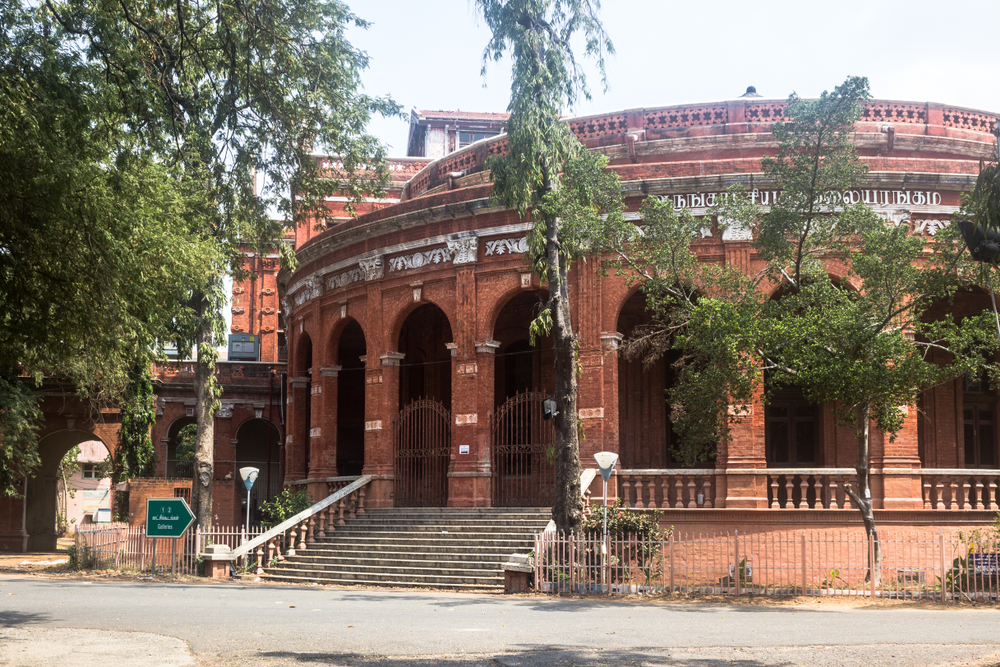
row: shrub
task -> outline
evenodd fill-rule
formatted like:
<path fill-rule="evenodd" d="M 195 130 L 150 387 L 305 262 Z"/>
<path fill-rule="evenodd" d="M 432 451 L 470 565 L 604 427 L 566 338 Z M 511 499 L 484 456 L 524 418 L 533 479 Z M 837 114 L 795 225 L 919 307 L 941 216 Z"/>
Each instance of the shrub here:
<path fill-rule="evenodd" d="M 294 492 L 291 488 L 287 487 L 272 500 L 261 504 L 262 524 L 266 527 L 277 525 L 311 506 L 314 502 L 310 494 L 304 488 Z"/>

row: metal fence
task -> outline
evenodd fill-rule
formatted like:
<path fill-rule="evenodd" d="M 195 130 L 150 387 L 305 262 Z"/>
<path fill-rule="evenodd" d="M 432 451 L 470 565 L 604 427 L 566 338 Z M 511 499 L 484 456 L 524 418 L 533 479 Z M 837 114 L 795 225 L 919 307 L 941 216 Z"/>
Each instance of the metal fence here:
<path fill-rule="evenodd" d="M 957 601 L 1000 601 L 1000 541 L 973 535 L 884 530 L 880 533 L 881 561 L 875 578 L 869 572 L 876 545 L 860 530 L 706 533 L 671 531 L 657 536 L 631 535 L 603 540 L 600 535 L 569 536 L 546 533 L 535 535 L 535 589 L 544 592 L 627 594 L 653 594 L 857 596 L 886 599 L 929 599 Z"/>
<path fill-rule="evenodd" d="M 111 523 L 82 526 L 76 532 L 74 557 L 79 567 L 97 569 L 115 569 L 160 572 L 169 572 L 173 574 L 199 574 L 199 556 L 209 544 L 224 544 L 234 548 L 264 532 L 265 528 L 253 527 L 247 532 L 242 526 L 214 526 L 211 531 L 189 530 L 183 537 L 176 539 L 146 537 L 145 525 L 132 526 L 124 523 Z M 256 562 L 254 554 L 239 559 L 235 564 L 237 568 L 247 568 Z"/>

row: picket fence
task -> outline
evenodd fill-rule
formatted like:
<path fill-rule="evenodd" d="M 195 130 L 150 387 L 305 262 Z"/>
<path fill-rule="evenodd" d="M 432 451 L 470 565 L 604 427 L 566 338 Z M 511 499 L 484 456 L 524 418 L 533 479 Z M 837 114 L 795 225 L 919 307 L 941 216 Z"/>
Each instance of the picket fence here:
<path fill-rule="evenodd" d="M 998 601 L 1000 591 L 1000 541 L 971 535 L 881 530 L 881 577 L 868 576 L 875 545 L 861 529 L 854 531 L 813 531 L 705 533 L 670 531 L 659 536 L 628 535 L 604 541 L 599 534 L 581 536 L 541 533 L 535 538 L 535 586 L 542 592 L 604 593 L 609 595 L 654 594 L 856 596 L 886 599 L 931 599 L 947 601 Z"/>
<path fill-rule="evenodd" d="M 199 574 L 199 556 L 209 544 L 224 544 L 233 548 L 262 534 L 265 529 L 252 526 L 248 532 L 243 526 L 214 526 L 211 531 L 202 531 L 198 528 L 187 531 L 183 537 L 177 539 L 161 538 L 147 538 L 145 525 L 132 526 L 126 523 L 109 523 L 84 526 L 78 528 L 75 539 L 75 557 L 80 566 L 89 569 L 114 569 L 159 572 L 169 572 L 173 574 Z M 236 568 L 246 569 L 256 564 L 256 556 L 249 554 L 238 559 L 235 564 Z"/>

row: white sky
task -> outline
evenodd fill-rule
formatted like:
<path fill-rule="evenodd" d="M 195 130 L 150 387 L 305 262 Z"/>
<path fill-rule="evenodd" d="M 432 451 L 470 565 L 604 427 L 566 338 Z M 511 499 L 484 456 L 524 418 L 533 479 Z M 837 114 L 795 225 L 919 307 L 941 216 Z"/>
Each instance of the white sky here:
<path fill-rule="evenodd" d="M 849 75 L 868 76 L 874 98 L 920 102 L 930 101 L 1000 113 L 1000 0 L 955 0 L 951 2 L 860 0 L 816 0 L 737 2 L 725 0 L 603 0 L 601 15 L 617 51 L 608 61 L 608 92 L 603 92 L 595 70 L 588 78 L 594 99 L 571 111 L 579 116 L 625 109 L 733 99 L 753 84 L 764 98 L 783 99 L 793 91 L 810 98 L 841 83 Z M 509 95 L 509 63 L 492 63 L 486 83 L 480 74 L 482 53 L 490 34 L 471 0 L 345 0 L 356 14 L 374 24 L 366 31 L 350 29 L 351 43 L 368 53 L 372 61 L 363 78 L 367 93 L 392 96 L 409 113 L 410 108 L 476 111 L 506 111 Z M 377 118 L 372 120 L 371 131 L 389 145 L 390 156 L 405 156 L 407 122 Z"/>

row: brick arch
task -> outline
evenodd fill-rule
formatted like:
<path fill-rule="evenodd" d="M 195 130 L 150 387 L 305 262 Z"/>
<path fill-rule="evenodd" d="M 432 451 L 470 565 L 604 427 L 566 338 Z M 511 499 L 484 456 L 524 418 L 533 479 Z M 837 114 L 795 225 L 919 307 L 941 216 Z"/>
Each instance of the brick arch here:
<path fill-rule="evenodd" d="M 386 321 L 392 321 L 392 326 L 388 330 L 388 336 L 385 340 L 385 344 L 392 347 L 392 351 L 396 351 L 402 329 L 407 319 L 413 312 L 426 305 L 432 305 L 438 308 L 444 315 L 448 322 L 453 338 L 458 328 L 454 308 L 435 299 L 423 299 L 419 301 L 410 301 L 386 317 Z"/>
<path fill-rule="evenodd" d="M 480 302 L 479 307 L 480 312 L 486 310 L 488 316 L 479 320 L 484 323 L 485 327 L 479 334 L 485 337 L 493 337 L 498 319 L 504 307 L 514 298 L 523 292 L 534 291 L 545 291 L 545 288 L 533 285 L 529 287 L 523 287 L 520 282 L 520 274 L 526 271 L 513 271 L 508 274 L 511 282 L 510 287 L 505 287 L 491 295 L 490 301 L 484 304 Z"/>
<path fill-rule="evenodd" d="M 348 315 L 347 317 L 339 318 L 330 328 L 326 338 L 327 342 L 324 357 L 325 363 L 329 365 L 335 365 L 340 363 L 339 354 L 339 345 L 341 337 L 347 327 L 354 323 L 358 325 L 361 330 L 362 334 L 367 345 L 370 338 L 364 324 L 361 320 Z"/>
<path fill-rule="evenodd" d="M 39 440 L 38 449 L 41 465 L 32 477 L 28 479 L 25 491 L 25 522 L 24 527 L 27 534 L 27 551 L 55 551 L 57 537 L 55 533 L 56 515 L 57 471 L 60 463 L 67 452 L 75 446 L 88 441 L 100 441 L 113 457 L 117 449 L 91 430 L 73 428 L 51 431 Z"/>
<path fill-rule="evenodd" d="M 316 362 L 313 357 L 314 349 L 311 336 L 308 332 L 304 331 L 295 335 L 295 346 L 292 361 L 289 365 L 292 376 L 304 376 L 308 374 L 308 370 Z M 306 361 L 307 357 L 310 361 Z"/>

